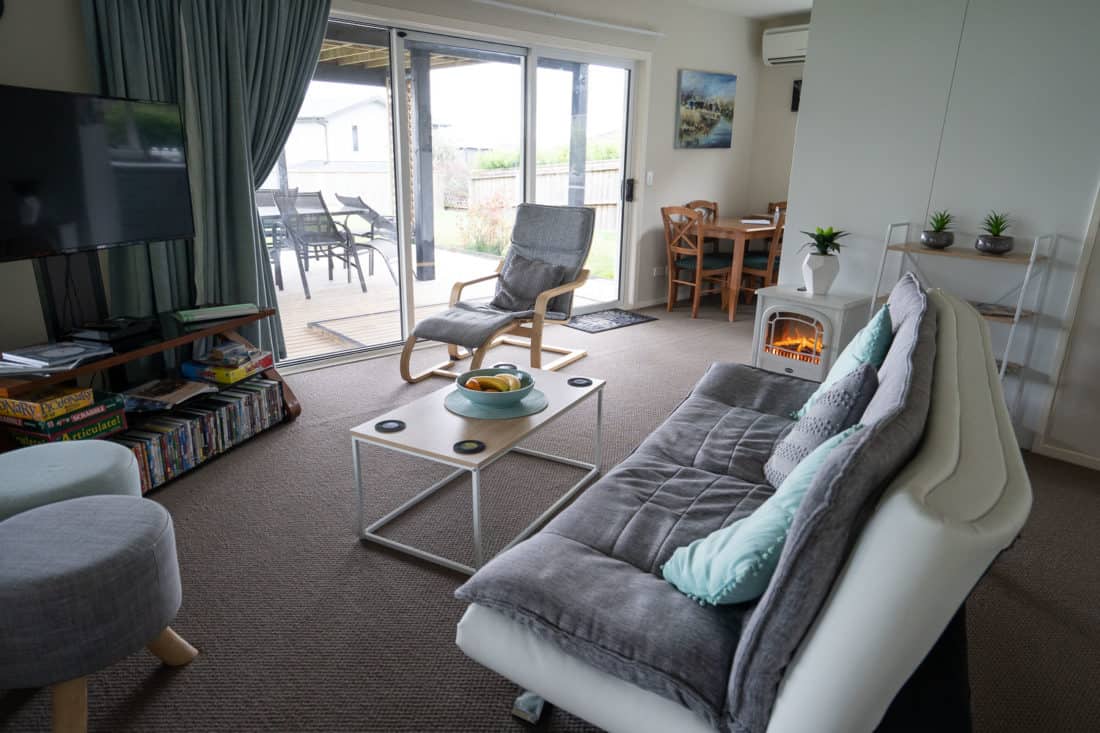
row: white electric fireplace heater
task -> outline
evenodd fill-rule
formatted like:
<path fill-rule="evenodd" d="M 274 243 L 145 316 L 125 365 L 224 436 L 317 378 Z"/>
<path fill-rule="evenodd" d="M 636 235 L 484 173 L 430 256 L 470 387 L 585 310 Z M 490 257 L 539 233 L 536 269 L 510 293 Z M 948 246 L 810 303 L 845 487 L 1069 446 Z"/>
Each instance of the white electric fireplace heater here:
<path fill-rule="evenodd" d="M 816 381 L 823 380 L 836 356 L 866 322 L 870 300 L 870 296 L 843 294 L 812 295 L 789 286 L 772 286 L 758 290 L 753 352 L 753 366 Z"/>

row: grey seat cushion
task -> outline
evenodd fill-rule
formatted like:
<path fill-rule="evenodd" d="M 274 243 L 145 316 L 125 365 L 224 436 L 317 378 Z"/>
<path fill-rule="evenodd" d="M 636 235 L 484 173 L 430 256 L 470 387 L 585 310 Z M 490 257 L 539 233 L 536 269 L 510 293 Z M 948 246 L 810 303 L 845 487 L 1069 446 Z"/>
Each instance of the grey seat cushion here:
<path fill-rule="evenodd" d="M 532 310 L 515 312 L 502 310 L 486 304 L 459 302 L 453 307 L 419 321 L 415 327 L 413 332 L 418 338 L 456 344 L 469 349 L 476 349 L 500 329 L 517 320 L 533 316 Z M 547 311 L 546 318 L 552 320 L 563 320 L 568 317 L 564 313 Z"/>
<path fill-rule="evenodd" d="M 783 675 L 825 601 L 838 574 L 862 528 L 886 486 L 911 457 L 920 441 L 929 409 L 935 355 L 936 311 L 928 308 L 926 296 L 916 279 L 909 274 L 896 286 L 890 297 L 891 315 L 898 317 L 894 340 L 878 375 L 879 386 L 860 420 L 865 427 L 831 454 L 809 489 L 794 520 L 772 581 L 748 618 L 737 649 L 729 680 L 725 723 L 736 733 L 765 733 Z"/>
<path fill-rule="evenodd" d="M 665 462 L 638 451 L 594 485 L 535 536 L 493 559 L 455 592 L 457 598 L 498 610 L 597 668 L 684 705 L 718 726 L 725 697 L 725 672 L 731 665 L 746 608 L 738 606 L 702 607 L 660 578 L 659 567 L 678 546 L 748 515 L 773 492 L 769 486 Z"/>
<path fill-rule="evenodd" d="M 0 689 L 43 686 L 97 672 L 141 648 L 169 624 L 181 604 L 181 590 L 172 521 L 166 510 L 155 502 L 140 497 L 111 495 L 71 499 L 27 510 L 0 523 Z"/>
<path fill-rule="evenodd" d="M 776 445 L 772 454 L 763 467 L 764 474 L 771 485 L 778 488 L 794 468 L 816 448 L 830 438 L 857 423 L 875 393 L 878 384 L 875 369 L 868 364 L 862 364 L 855 370 L 836 382 L 819 397 Z"/>

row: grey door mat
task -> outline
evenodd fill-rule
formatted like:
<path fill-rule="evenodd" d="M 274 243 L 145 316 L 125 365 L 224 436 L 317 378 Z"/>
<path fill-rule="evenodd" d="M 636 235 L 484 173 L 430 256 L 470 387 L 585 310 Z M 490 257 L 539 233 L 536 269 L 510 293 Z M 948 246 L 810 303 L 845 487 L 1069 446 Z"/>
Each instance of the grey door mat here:
<path fill-rule="evenodd" d="M 572 317 L 565 325 L 571 328 L 588 333 L 597 333 L 657 320 L 655 317 L 615 308 Z"/>

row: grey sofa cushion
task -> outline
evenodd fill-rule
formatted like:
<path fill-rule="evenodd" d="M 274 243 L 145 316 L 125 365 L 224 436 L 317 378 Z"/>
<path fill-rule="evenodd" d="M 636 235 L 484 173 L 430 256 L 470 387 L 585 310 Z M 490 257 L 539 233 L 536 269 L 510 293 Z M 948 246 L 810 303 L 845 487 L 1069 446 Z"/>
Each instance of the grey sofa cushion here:
<path fill-rule="evenodd" d="M 553 264 L 525 257 L 514 249 L 509 249 L 496 285 L 496 293 L 490 304 L 492 307 L 507 311 L 529 311 L 534 307 L 537 296 L 545 291 L 563 284 L 570 273 L 567 266 Z"/>
<path fill-rule="evenodd" d="M 660 428 L 640 443 L 637 452 L 671 464 L 695 468 L 716 474 L 733 476 L 754 483 L 765 483 L 764 466 L 779 439 L 783 438 L 794 423 L 790 418 L 728 405 L 698 394 L 691 394 Z"/>
<path fill-rule="evenodd" d="M 865 427 L 832 454 L 808 492 L 796 516 L 773 579 L 743 628 L 729 679 L 725 723 L 737 733 L 765 733 L 783 675 L 822 606 L 855 540 L 890 479 L 908 462 L 920 441 L 928 413 L 935 353 L 935 315 L 916 279 L 909 276 L 900 281 L 891 297 L 891 313 L 900 316 L 893 343 L 879 374 L 879 387 L 860 420 Z"/>
<path fill-rule="evenodd" d="M 455 593 L 458 598 L 495 608 L 596 667 L 687 706 L 717 726 L 721 723 L 727 676 L 747 605 L 703 608 L 661 579 L 658 569 L 677 548 L 748 515 L 774 492 L 763 478 L 763 465 L 775 442 L 792 424 L 789 418 L 727 404 L 695 391 L 631 456 L 591 487 L 534 537 L 493 559 Z M 678 619 L 675 625 L 660 622 L 668 618 Z"/>
<path fill-rule="evenodd" d="M 716 363 L 711 366 L 692 391 L 692 395 L 706 397 L 730 406 L 747 408 L 758 412 L 787 417 L 801 406 L 816 389 L 820 383 L 786 375 L 773 373 L 743 364 L 727 363 Z"/>
<path fill-rule="evenodd" d="M 817 447 L 830 438 L 858 422 L 876 390 L 878 383 L 875 369 L 868 364 L 862 364 L 822 393 L 780 441 L 775 444 L 774 451 L 763 467 L 764 475 L 771 485 L 778 488 L 792 470 Z"/>

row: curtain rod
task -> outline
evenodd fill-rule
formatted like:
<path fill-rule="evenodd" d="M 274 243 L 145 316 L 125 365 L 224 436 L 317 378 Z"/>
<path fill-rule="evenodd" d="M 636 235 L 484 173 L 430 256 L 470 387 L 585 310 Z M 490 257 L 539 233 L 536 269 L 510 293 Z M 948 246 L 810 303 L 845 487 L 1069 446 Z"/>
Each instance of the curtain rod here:
<path fill-rule="evenodd" d="M 580 24 L 654 37 L 663 37 L 664 33 L 647 29 L 592 20 L 560 13 L 542 10 L 499 0 L 472 0 L 476 3 L 519 12 Z"/>

